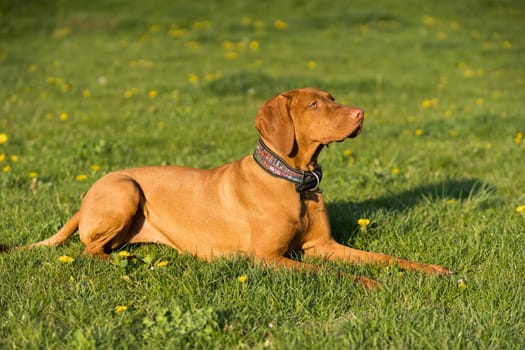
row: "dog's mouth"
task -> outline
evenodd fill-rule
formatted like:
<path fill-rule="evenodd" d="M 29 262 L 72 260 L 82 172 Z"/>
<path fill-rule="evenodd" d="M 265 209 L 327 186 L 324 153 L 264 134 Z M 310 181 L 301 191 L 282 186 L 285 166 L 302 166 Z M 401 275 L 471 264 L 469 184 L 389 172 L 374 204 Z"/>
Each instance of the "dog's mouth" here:
<path fill-rule="evenodd" d="M 361 133 L 362 129 L 362 122 L 351 134 L 346 137 L 349 138 L 354 138 L 356 137 Z"/>
<path fill-rule="evenodd" d="M 362 123 L 348 135 L 342 139 L 338 140 L 335 141 L 338 142 L 342 142 L 349 138 L 354 138 L 358 136 L 361 133 L 362 129 Z"/>
<path fill-rule="evenodd" d="M 358 136 L 361 132 L 363 128 L 363 123 L 361 122 L 355 129 L 345 136 L 340 138 L 336 137 L 323 139 L 320 140 L 321 144 L 326 145 L 327 145 L 333 142 L 337 142 L 339 143 L 344 141 L 349 138 L 354 138 Z"/>

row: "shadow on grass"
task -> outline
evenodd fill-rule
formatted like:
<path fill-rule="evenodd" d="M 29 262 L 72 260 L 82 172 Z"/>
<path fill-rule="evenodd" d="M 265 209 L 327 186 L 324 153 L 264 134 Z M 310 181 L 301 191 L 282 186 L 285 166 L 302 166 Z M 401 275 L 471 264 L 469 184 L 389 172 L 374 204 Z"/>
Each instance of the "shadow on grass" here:
<path fill-rule="evenodd" d="M 388 195 L 359 202 L 343 201 L 345 202 L 331 202 L 327 204 L 332 230 L 338 241 L 344 242 L 353 241 L 353 237 L 358 230 L 357 220 L 360 218 L 366 218 L 378 211 L 401 212 L 409 210 L 413 208 L 423 201 L 437 201 L 443 199 L 450 199 L 461 201 L 477 198 L 481 198 L 489 196 L 495 192 L 495 187 L 475 179 L 463 179 L 459 180 L 448 180 L 436 183 L 428 184 L 398 193 L 393 193 Z M 341 232 L 348 232 L 349 227 L 352 233 L 343 237 Z"/>

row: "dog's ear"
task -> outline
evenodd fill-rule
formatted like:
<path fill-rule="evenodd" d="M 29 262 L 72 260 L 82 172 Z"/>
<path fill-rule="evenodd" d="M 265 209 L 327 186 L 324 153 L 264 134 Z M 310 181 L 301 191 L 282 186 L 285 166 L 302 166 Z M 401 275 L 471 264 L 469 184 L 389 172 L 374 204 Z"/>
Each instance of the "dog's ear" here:
<path fill-rule="evenodd" d="M 279 94 L 268 101 L 264 104 L 256 115 L 255 124 L 255 128 L 259 131 L 260 135 L 270 142 L 280 152 L 288 156 L 292 153 L 295 143 L 295 130 L 292 118 L 290 114 L 289 103 L 291 96 L 290 94 Z"/>

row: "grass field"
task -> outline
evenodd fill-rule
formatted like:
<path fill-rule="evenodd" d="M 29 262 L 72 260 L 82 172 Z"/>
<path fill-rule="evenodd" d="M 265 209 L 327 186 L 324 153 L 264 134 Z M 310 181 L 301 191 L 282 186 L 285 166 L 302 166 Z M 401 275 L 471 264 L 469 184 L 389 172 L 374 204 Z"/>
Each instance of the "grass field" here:
<path fill-rule="evenodd" d="M 326 263 L 318 275 L 266 271 L 243 259 L 206 263 L 162 246 L 147 245 L 124 247 L 139 258 L 129 262 L 116 253 L 112 264 L 80 256 L 83 248 L 76 235 L 62 247 L 0 254 L 0 349 L 180 348 L 371 349 L 522 349 L 525 336 L 525 90 L 525 5 L 520 1 L 354 1 L 308 2 L 288 0 L 251 2 L 235 1 L 27 1 L 1 0 L 0 9 L 0 244 L 23 245 L 52 235 L 79 207 L 80 199 L 94 181 L 112 170 L 154 164 L 172 164 L 211 168 L 251 153 L 258 137 L 252 122 L 261 103 L 283 90 L 311 85 L 330 91 L 340 102 L 362 107 L 367 113 L 364 132 L 356 139 L 332 145 L 319 157 L 324 170 L 323 189 L 337 240 L 355 247 L 443 265 L 458 272 L 454 277 L 437 278 L 391 268 Z M 376 278 L 384 286 L 371 293 L 328 271 L 332 269 Z M 371 220 L 364 230 L 357 223 L 359 217 Z"/>

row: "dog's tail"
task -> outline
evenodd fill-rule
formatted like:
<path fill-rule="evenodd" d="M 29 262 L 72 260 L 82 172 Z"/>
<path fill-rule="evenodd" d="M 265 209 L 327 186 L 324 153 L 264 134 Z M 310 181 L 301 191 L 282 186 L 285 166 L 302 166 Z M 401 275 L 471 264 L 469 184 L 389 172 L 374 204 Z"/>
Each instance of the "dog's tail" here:
<path fill-rule="evenodd" d="M 42 241 L 28 245 L 24 246 L 15 247 L 11 247 L 4 245 L 0 245 L 0 252 L 6 252 L 20 250 L 28 250 L 38 246 L 57 246 L 62 244 L 71 236 L 75 233 L 79 226 L 80 211 L 73 215 L 59 231 L 54 235 Z"/>

